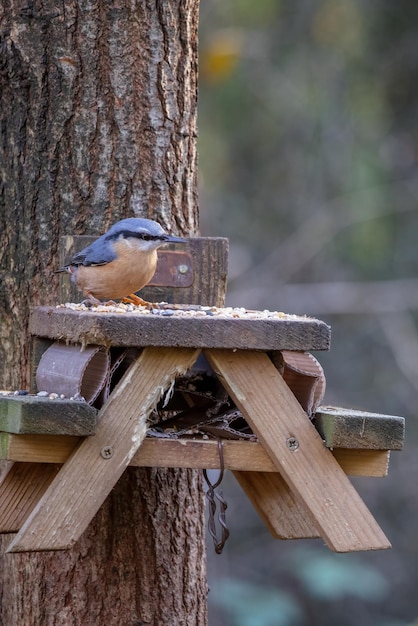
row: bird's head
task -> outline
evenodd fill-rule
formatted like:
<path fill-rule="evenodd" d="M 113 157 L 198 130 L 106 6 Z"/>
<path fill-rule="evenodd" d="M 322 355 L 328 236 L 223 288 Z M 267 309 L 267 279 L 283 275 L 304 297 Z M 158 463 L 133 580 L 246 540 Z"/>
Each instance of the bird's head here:
<path fill-rule="evenodd" d="M 183 243 L 187 241 L 182 238 L 170 235 L 155 221 L 143 218 L 128 218 L 115 223 L 105 235 L 107 241 L 113 243 L 124 241 L 130 246 L 137 248 L 144 251 L 151 251 L 166 243 Z"/>

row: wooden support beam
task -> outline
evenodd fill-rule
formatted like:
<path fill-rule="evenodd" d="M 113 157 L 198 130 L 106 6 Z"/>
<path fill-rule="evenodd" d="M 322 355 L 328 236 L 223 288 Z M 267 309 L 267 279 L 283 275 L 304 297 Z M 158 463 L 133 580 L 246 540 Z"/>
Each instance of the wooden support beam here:
<path fill-rule="evenodd" d="M 33 463 L 56 463 L 61 464 L 65 463 L 70 455 L 78 444 L 82 441 L 80 437 L 60 435 L 36 435 L 29 434 L 19 435 L 7 433 L 0 433 L 0 460 L 4 460 Z"/>
<path fill-rule="evenodd" d="M 256 471 L 235 471 L 234 475 L 273 536 L 280 539 L 291 539 L 314 538 L 320 537 L 320 533 L 303 504 L 294 496 L 291 490 L 279 473 L 272 473 Z M 383 476 L 387 475 L 390 451 L 333 449 L 332 453 L 345 473 L 351 475 L 366 475 Z"/>
<path fill-rule="evenodd" d="M 146 348 L 131 366 L 113 392 L 109 400 L 100 412 L 97 429 L 94 437 L 85 438 L 71 455 L 32 512 L 8 548 L 9 553 L 30 550 L 54 550 L 67 548 L 74 544 L 88 525 L 130 462 L 145 437 L 147 417 L 162 395 L 178 376 L 185 373 L 193 364 L 199 354 L 199 350 Z"/>
<path fill-rule="evenodd" d="M 14 463 L 2 477 L 0 484 L 0 533 L 6 533 L 17 532 L 22 526 L 62 466 L 50 463 L 38 463 L 24 462 L 22 463 Z"/>
<path fill-rule="evenodd" d="M 237 471 L 233 473 L 237 480 L 270 532 L 275 538 L 285 539 L 319 538 L 320 534 L 303 504 L 295 498 L 291 490 L 279 473 Z"/>
<path fill-rule="evenodd" d="M 216 441 L 199 439 L 162 439 L 147 437 L 131 460 L 129 465 L 144 467 L 164 467 L 220 469 L 218 446 Z M 20 435 L 0 433 L 0 460 L 6 460 L 31 463 L 65 463 L 80 440 L 78 437 L 51 435 Z M 277 472 L 277 468 L 260 443 L 244 441 L 223 440 L 224 469 L 254 472 Z M 382 477 L 387 475 L 390 451 L 384 450 L 333 449 L 333 454 L 345 472 L 350 475 Z"/>
<path fill-rule="evenodd" d="M 206 350 L 205 355 L 220 380 L 241 411 L 298 501 L 304 506 L 314 526 L 332 550 L 340 552 L 389 548 L 391 544 L 330 452 L 324 445 L 320 436 L 266 354 L 258 352 L 251 352 L 219 350 Z"/>
<path fill-rule="evenodd" d="M 78 437 L 51 435 L 21 435 L 1 433 L 0 437 L 2 454 L 1 458 L 16 461 L 9 469 L 0 483 L 0 532 L 10 533 L 19 531 L 23 524 L 55 477 L 61 465 L 66 462 L 82 439 Z M 233 470 L 236 478 L 274 536 L 283 539 L 318 536 L 318 531 L 313 527 L 305 510 L 300 507 L 286 484 L 278 473 L 276 467 L 259 443 L 253 442 L 223 440 L 224 469 Z M 221 469 L 217 442 L 212 440 L 190 439 L 177 440 L 146 438 L 131 460 L 130 465 L 140 467 L 169 467 Z M 335 449 L 333 453 L 343 470 L 349 475 L 378 477 L 387 475 L 390 451 Z"/>

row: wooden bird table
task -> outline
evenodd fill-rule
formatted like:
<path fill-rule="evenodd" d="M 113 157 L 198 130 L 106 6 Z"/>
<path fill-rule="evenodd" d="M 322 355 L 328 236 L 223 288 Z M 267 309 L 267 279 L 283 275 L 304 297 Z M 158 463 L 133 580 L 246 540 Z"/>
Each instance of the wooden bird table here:
<path fill-rule="evenodd" d="M 161 398 L 169 394 L 176 379 L 191 369 L 201 352 L 218 379 L 257 437 L 257 441 L 223 441 L 225 467 L 231 469 L 273 534 L 282 538 L 321 537 L 332 550 L 340 552 L 390 548 L 390 543 L 347 477 L 346 473 L 384 475 L 387 471 L 389 449 L 401 449 L 403 440 L 403 418 L 321 408 L 316 411 L 314 426 L 277 366 L 275 355 L 289 351 L 295 355 L 329 348 L 330 328 L 320 320 L 286 315 L 229 317 L 214 314 L 212 309 L 195 310 L 188 316 L 174 310 L 153 314 L 72 309 L 67 307 L 39 307 L 32 312 L 30 331 L 36 339 L 34 353 L 42 352 L 54 341 L 89 346 L 134 348 L 139 351 L 97 415 L 95 409 L 79 409 L 81 403 L 68 400 L 56 401 L 57 428 L 29 424 L 34 408 L 25 413 L 29 399 L 1 399 L 10 403 L 2 412 L 0 403 L 1 458 L 15 462 L 0 484 L 0 531 L 18 531 L 8 551 L 64 549 L 72 545 L 86 528 L 128 465 L 176 467 L 220 467 L 216 440 L 146 439 L 147 420 Z M 72 401 L 75 430 L 71 430 L 71 407 Z M 17 411 L 19 417 L 10 421 L 10 414 Z M 79 422 L 87 419 L 84 432 Z"/>

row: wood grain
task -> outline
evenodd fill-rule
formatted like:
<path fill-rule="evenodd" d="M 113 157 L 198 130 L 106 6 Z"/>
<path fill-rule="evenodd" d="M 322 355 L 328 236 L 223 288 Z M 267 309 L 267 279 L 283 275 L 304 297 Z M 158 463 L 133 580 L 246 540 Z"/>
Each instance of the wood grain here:
<path fill-rule="evenodd" d="M 130 462 L 130 466 L 147 467 L 164 467 L 202 469 L 220 469 L 220 463 L 217 442 L 212 440 L 194 439 L 162 439 L 146 438 Z M 0 459 L 21 462 L 46 463 L 64 463 L 79 442 L 79 437 L 48 435 L 20 435 L 0 433 Z M 223 440 L 224 469 L 260 472 L 277 472 L 277 468 L 260 443 L 243 441 Z M 350 475 L 381 477 L 388 475 L 389 451 L 356 449 L 333 449 L 333 454 L 345 472 Z"/>
<path fill-rule="evenodd" d="M 64 308 L 46 307 L 38 307 L 33 310 L 30 323 L 31 334 L 41 337 L 66 340 L 72 343 L 106 345 L 104 346 L 163 347 L 181 347 L 271 350 L 328 350 L 330 343 L 330 328 L 324 322 L 312 318 L 298 317 L 288 317 L 268 319 L 245 319 L 241 318 L 229 319 L 211 316 L 195 317 L 124 314 L 88 311 L 76 311 Z"/>
<path fill-rule="evenodd" d="M 233 474 L 272 535 L 279 539 L 292 539 L 315 538 L 320 537 L 320 533 L 312 522 L 309 514 L 305 506 L 295 498 L 288 485 L 279 473 L 238 471 Z"/>
<path fill-rule="evenodd" d="M 146 421 L 149 414 L 165 391 L 179 374 L 186 372 L 199 355 L 197 350 L 160 350 L 156 348 L 150 348 L 143 351 L 126 373 L 99 414 L 98 427 L 95 436 L 84 439 L 64 465 L 9 547 L 7 551 L 46 550 L 64 549 L 73 545 L 88 525 L 130 462 L 146 434 Z M 106 448 L 112 449 L 108 458 L 101 455 Z"/>
<path fill-rule="evenodd" d="M 236 403 L 293 493 L 294 497 L 305 506 L 313 524 L 331 549 L 340 552 L 390 548 L 390 543 L 331 453 L 324 446 L 321 438 L 278 372 L 267 356 L 263 353 L 220 350 L 206 350 L 205 355 L 223 384 Z M 296 449 L 291 447 L 292 441 L 297 443 Z"/>
<path fill-rule="evenodd" d="M 405 419 L 402 417 L 385 415 L 349 409 L 322 406 L 318 410 L 314 419 L 315 426 L 321 435 L 326 440 L 329 447 L 384 450 L 382 449 L 403 450 L 405 430 Z"/>
<path fill-rule="evenodd" d="M 30 395 L 22 396 L 0 397 L 0 431 L 12 433 L 49 434 L 77 435 L 82 436 L 91 435 L 95 433 L 97 422 L 97 410 L 83 402 L 57 399 L 52 400 L 47 397 L 41 397 Z"/>
<path fill-rule="evenodd" d="M 34 464 L 30 462 L 14 463 L 3 477 L 0 483 L 0 533 L 6 533 L 17 532 L 21 527 L 58 472 L 61 466 L 49 463 L 40 463 Z"/>

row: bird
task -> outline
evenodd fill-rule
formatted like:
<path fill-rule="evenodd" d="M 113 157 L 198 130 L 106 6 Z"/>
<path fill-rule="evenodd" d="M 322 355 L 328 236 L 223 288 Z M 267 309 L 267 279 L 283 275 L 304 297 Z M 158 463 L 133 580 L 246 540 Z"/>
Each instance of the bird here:
<path fill-rule="evenodd" d="M 186 239 L 167 234 L 161 226 L 155 221 L 143 218 L 128 218 L 119 221 L 112 225 L 109 230 L 88 246 L 83 249 L 74 256 L 68 264 L 58 269 L 55 273 L 64 272 L 69 273 L 72 280 L 88 299 L 84 302 L 99 305 L 104 300 L 114 304 L 114 300 L 120 299 L 124 302 L 150 307 L 151 304 L 133 293 L 144 287 L 151 279 L 155 272 L 157 264 L 157 249 L 161 246 L 168 243 L 185 243 Z"/>

